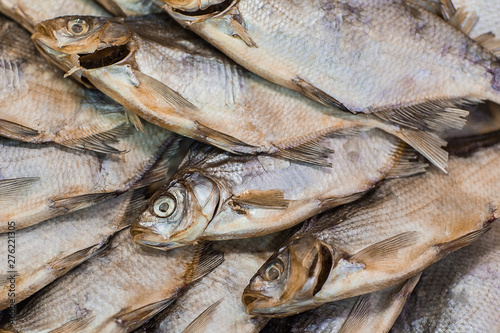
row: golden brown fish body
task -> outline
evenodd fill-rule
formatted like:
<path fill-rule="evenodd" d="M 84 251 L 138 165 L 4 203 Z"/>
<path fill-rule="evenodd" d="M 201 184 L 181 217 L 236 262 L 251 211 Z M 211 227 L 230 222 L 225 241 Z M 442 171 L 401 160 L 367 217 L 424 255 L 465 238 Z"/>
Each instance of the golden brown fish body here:
<path fill-rule="evenodd" d="M 286 231 L 282 233 L 244 240 L 219 242 L 214 244 L 214 249 L 224 254 L 224 262 L 208 275 L 190 288 L 162 313 L 153 319 L 151 323 L 147 325 L 145 329 L 141 328 L 138 332 L 160 333 L 165 332 L 182 332 L 189 326 L 196 326 L 196 332 L 230 332 L 247 333 L 258 332 L 268 322 L 269 318 L 248 315 L 241 301 L 241 294 L 246 285 L 253 274 L 279 246 L 289 233 Z"/>
<path fill-rule="evenodd" d="M 53 62 L 57 62 L 62 69 L 78 78 L 82 76 L 96 87 L 143 118 L 178 133 L 216 146 L 230 152 L 252 154 L 263 152 L 323 166 L 327 151 L 316 143 L 322 136 L 343 130 L 362 126 L 370 128 L 377 127 L 397 136 L 420 151 L 434 163 L 445 169 L 447 154 L 440 147 L 445 143 L 432 133 L 422 133 L 417 130 L 403 129 L 398 124 L 388 124 L 366 115 L 356 116 L 327 107 L 310 100 L 291 90 L 277 86 L 246 71 L 215 50 L 208 47 L 202 40 L 191 35 L 164 18 L 106 19 L 91 17 L 65 17 L 46 21 L 38 25 L 32 38 L 40 51 Z M 460 118 L 454 122 L 454 127 L 461 127 L 464 121 Z M 159 24 L 163 27 L 163 34 L 157 34 Z"/>
<path fill-rule="evenodd" d="M 450 158 L 450 173 L 446 176 L 434 169 L 418 176 L 385 182 L 367 198 L 332 212 L 325 213 L 291 238 L 290 242 L 273 255 L 252 279 L 244 294 L 243 299 L 249 313 L 257 315 L 284 316 L 316 307 L 321 304 L 379 290 L 395 284 L 422 270 L 451 252 L 474 241 L 488 230 L 489 226 L 498 216 L 500 176 L 500 170 L 497 166 L 500 158 L 500 144 L 480 150 L 470 156 Z"/>
<path fill-rule="evenodd" d="M 14 258 L 14 269 L 8 270 L 17 272 L 13 282 L 15 286 L 15 296 L 9 296 L 12 274 L 7 274 L 7 265 L 0 274 L 2 278 L 2 287 L 0 291 L 0 309 L 9 307 L 11 298 L 17 304 L 26 298 L 30 296 L 70 270 L 101 251 L 108 243 L 110 236 L 124 228 L 132 222 L 135 211 L 146 203 L 144 196 L 137 192 L 130 191 L 117 197 L 83 210 L 58 217 L 32 227 L 16 231 L 15 236 L 11 233 L 0 234 L 0 244 L 3 257 L 8 258 L 8 249 L 15 249 Z"/>
<path fill-rule="evenodd" d="M 478 241 L 456 252 L 425 270 L 419 283 L 410 297 L 400 316 L 393 327 L 393 332 L 397 333 L 406 332 L 498 332 L 500 328 L 500 320 L 498 313 L 500 302 L 499 278 L 500 274 L 500 225 L 495 224 L 492 229 Z"/>
<path fill-rule="evenodd" d="M 181 138 L 170 132 L 150 124 L 144 124 L 145 133 L 137 131 L 117 144 L 117 148 L 126 152 L 118 155 L 104 155 L 91 152 L 81 152 L 56 145 L 38 145 L 19 142 L 7 139 L 0 139 L 0 232 L 7 232 L 9 222 L 14 222 L 17 230 L 50 218 L 89 206 L 133 187 L 154 165 L 160 156 L 169 148 L 175 153 L 179 147 Z"/>
<path fill-rule="evenodd" d="M 162 12 L 161 6 L 156 5 L 154 1 L 148 0 L 95 0 L 99 3 L 111 13 L 112 13 L 116 16 L 128 16 L 145 15 L 158 13 Z M 79 14 L 78 12 L 73 14 Z"/>
<path fill-rule="evenodd" d="M 30 32 L 33 32 L 33 27 L 40 22 L 55 17 L 65 15 L 85 15 L 108 16 L 110 14 L 92 0 L 39 0 L 0 0 L 0 12 L 8 16 L 19 23 Z"/>
<path fill-rule="evenodd" d="M 166 4 L 165 9 L 179 22 L 197 33 L 237 62 L 253 72 L 275 83 L 301 92 L 314 99 L 333 106 L 342 105 L 347 111 L 369 113 L 393 111 L 389 118 L 397 119 L 406 113 L 408 124 L 412 126 L 420 123 L 420 116 L 440 113 L 439 107 L 426 105 L 429 101 L 448 100 L 453 104 L 460 99 L 488 99 L 500 103 L 500 67 L 495 57 L 461 32 L 410 0 L 363 1 L 353 0 L 315 0 L 282 2 L 278 0 L 220 0 L 215 4 L 207 7 L 209 0 L 197 1 L 162 0 Z M 192 6 L 200 1 L 203 6 Z"/>
<path fill-rule="evenodd" d="M 109 249 L 92 258 L 54 282 L 30 300 L 26 307 L 16 316 L 15 321 L 4 326 L 4 330 L 27 332 L 47 332 L 58 329 L 62 331 L 95 332 L 130 332 L 164 309 L 177 297 L 188 284 L 204 275 L 223 261 L 223 254 L 201 247 L 191 247 L 177 250 L 167 253 L 146 248 L 134 243 L 130 237 L 128 228 L 117 234 L 111 241 Z"/>
<path fill-rule="evenodd" d="M 202 239 L 215 240 L 252 237 L 271 233 L 291 227 L 322 211 L 357 199 L 387 176 L 397 177 L 423 172 L 426 166 L 409 160 L 413 154 L 405 149 L 406 145 L 394 137 L 376 129 L 370 131 L 324 139 L 321 143 L 333 152 L 327 157 L 332 167 L 318 167 L 263 155 L 255 156 L 236 156 L 201 144 L 194 146 L 172 180 L 149 200 L 148 207 L 130 229 L 135 240 L 145 245 L 166 249 L 187 245 Z"/>
<path fill-rule="evenodd" d="M 315 309 L 290 317 L 271 320 L 262 333 L 297 333 L 301 332 L 320 333 L 331 333 L 335 332 L 344 333 L 359 333 L 388 332 L 401 312 L 406 301 L 419 279 L 421 274 L 417 274 L 417 276 L 411 278 L 407 281 L 385 289 L 355 298 L 351 298 L 335 302 L 325 304 Z"/>
<path fill-rule="evenodd" d="M 0 15 L 0 135 L 18 140 L 35 143 L 55 142 L 75 149 L 86 149 L 104 153 L 119 153 L 120 151 L 110 145 L 131 132 L 123 107 L 96 90 L 85 89 L 71 80 L 63 79 L 61 72 L 48 63 L 37 51 L 29 39 L 30 35 L 16 23 Z"/>

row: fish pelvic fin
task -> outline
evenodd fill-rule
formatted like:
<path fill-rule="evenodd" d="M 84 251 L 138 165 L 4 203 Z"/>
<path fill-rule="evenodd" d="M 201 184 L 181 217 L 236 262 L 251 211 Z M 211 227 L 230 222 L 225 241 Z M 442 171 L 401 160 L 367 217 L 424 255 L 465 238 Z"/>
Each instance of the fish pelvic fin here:
<path fill-rule="evenodd" d="M 368 188 L 364 191 L 340 197 L 336 197 L 321 199 L 320 202 L 320 207 L 325 208 L 331 208 L 350 203 L 359 199 L 368 191 L 373 187 L 369 187 L 371 188 Z"/>
<path fill-rule="evenodd" d="M 81 318 L 77 318 L 72 320 L 53 330 L 51 330 L 51 333 L 68 333 L 85 330 L 91 323 L 94 319 L 96 315 L 92 316 L 89 316 Z"/>
<path fill-rule="evenodd" d="M 371 245 L 356 253 L 350 257 L 350 261 L 362 263 L 366 266 L 376 267 L 383 269 L 391 269 L 393 265 L 393 256 L 400 250 L 413 245 L 418 241 L 419 235 L 418 231 L 411 231 L 402 233 Z"/>
<path fill-rule="evenodd" d="M 335 152 L 323 144 L 323 140 L 325 136 L 322 136 L 296 146 L 280 150 L 272 155 L 277 156 L 293 161 L 300 162 L 316 166 L 325 167 L 330 167 L 333 165 L 328 160 L 329 156 Z"/>
<path fill-rule="evenodd" d="M 222 298 L 215 302 L 206 309 L 191 322 L 182 332 L 183 333 L 197 333 L 206 332 L 205 325 L 207 321 L 217 309 L 222 300 Z"/>
<path fill-rule="evenodd" d="M 24 141 L 28 138 L 33 138 L 39 135 L 40 133 L 39 131 L 7 120 L 0 119 L 0 134 L 6 137 Z"/>
<path fill-rule="evenodd" d="M 117 149 L 109 145 L 109 143 L 117 143 L 121 137 L 123 138 L 131 134 L 131 126 L 127 124 L 122 124 L 110 130 L 99 133 L 86 137 L 74 140 L 69 140 L 60 142 L 60 144 L 66 146 L 70 148 L 81 150 L 89 150 L 100 153 L 105 154 L 119 154 L 124 152 Z"/>
<path fill-rule="evenodd" d="M 56 211 L 61 211 L 67 213 L 88 207 L 108 198 L 113 197 L 117 195 L 114 191 L 109 193 L 95 193 L 85 194 L 73 197 L 56 199 L 57 200 L 52 200 L 51 207 L 53 209 Z"/>
<path fill-rule="evenodd" d="M 233 37 L 238 37 L 246 43 L 248 47 L 252 47 L 256 48 L 259 46 L 255 42 L 251 37 L 246 27 L 240 14 L 236 13 L 237 14 L 232 14 L 229 19 L 229 23 L 233 31 L 232 32 Z"/>
<path fill-rule="evenodd" d="M 209 244 L 202 244 L 197 246 L 193 259 L 188 268 L 184 276 L 184 280 L 187 285 L 201 278 L 210 272 L 218 266 L 224 261 L 224 254 L 213 249 L 212 244 L 208 243 Z"/>
<path fill-rule="evenodd" d="M 413 149 L 406 144 L 401 141 L 395 148 L 398 155 L 396 162 L 386 176 L 386 179 L 390 179 L 397 178 L 407 177 L 411 176 L 425 172 L 428 165 L 427 163 L 424 163 L 418 160 L 418 157 L 414 149 Z"/>
<path fill-rule="evenodd" d="M 23 178 L 4 179 L 0 181 L 0 205 L 7 203 L 13 199 L 15 199 L 23 195 L 31 186 L 40 181 L 40 177 L 21 177 Z"/>
<path fill-rule="evenodd" d="M 222 149 L 236 154 L 241 153 L 243 148 L 257 148 L 255 147 L 227 134 L 221 132 L 213 129 L 195 121 L 197 132 L 201 135 L 201 139 L 202 139 L 210 144 Z"/>
<path fill-rule="evenodd" d="M 331 107 L 336 108 L 343 111 L 350 111 L 343 104 L 336 99 L 320 89 L 303 79 L 298 76 L 294 78 L 293 77 L 292 81 L 298 89 L 297 90 L 306 96 L 324 105 Z"/>
<path fill-rule="evenodd" d="M 142 307 L 134 310 L 129 310 L 127 309 L 121 312 L 114 316 L 114 321 L 119 327 L 124 329 L 124 331 L 129 332 L 133 331 L 140 326 L 170 305 L 179 295 L 177 292 L 174 296 Z"/>
<path fill-rule="evenodd" d="M 95 244 L 91 246 L 81 250 L 75 252 L 63 258 L 57 260 L 50 263 L 50 267 L 55 270 L 59 271 L 57 276 L 61 276 L 65 274 L 74 267 L 82 263 L 100 252 L 105 249 L 109 241 L 109 236 L 103 242 Z"/>
<path fill-rule="evenodd" d="M 282 209 L 286 209 L 289 205 L 290 201 L 284 198 L 284 192 L 281 190 L 247 190 L 240 194 L 231 196 L 231 200 L 238 205 L 243 205 L 267 208 Z"/>
<path fill-rule="evenodd" d="M 435 133 L 409 129 L 403 129 L 396 135 L 420 153 L 431 163 L 447 174 L 448 152 L 441 148 L 446 145 L 446 141 L 442 139 Z"/>
<path fill-rule="evenodd" d="M 491 229 L 491 227 L 488 223 L 488 225 L 482 228 L 469 233 L 455 240 L 437 245 L 435 246 L 439 252 L 439 259 L 443 258 L 449 254 L 459 249 L 472 243 L 478 239 Z"/>

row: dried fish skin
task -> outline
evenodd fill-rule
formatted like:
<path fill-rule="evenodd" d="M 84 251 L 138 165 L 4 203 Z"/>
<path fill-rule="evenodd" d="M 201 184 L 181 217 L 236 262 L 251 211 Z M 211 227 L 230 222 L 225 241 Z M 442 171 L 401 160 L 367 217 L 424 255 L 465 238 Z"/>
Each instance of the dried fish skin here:
<path fill-rule="evenodd" d="M 422 270 L 455 250 L 471 243 L 489 230 L 490 225 L 498 216 L 499 197 L 496 191 L 500 181 L 500 171 L 497 167 L 500 145 L 482 149 L 467 157 L 450 157 L 450 173 L 446 176 L 439 174 L 435 169 L 418 176 L 389 181 L 376 188 L 371 198 L 344 207 L 336 211 L 325 213 L 306 228 L 292 237 L 288 245 L 276 252 L 252 279 L 244 294 L 243 299 L 249 313 L 272 316 L 284 316 L 316 307 L 321 304 L 375 291 L 391 286 Z M 269 276 L 270 271 L 280 273 Z"/>
<path fill-rule="evenodd" d="M 238 154 L 266 153 L 316 165 L 324 165 L 327 152 L 316 141 L 334 132 L 361 127 L 379 128 L 396 136 L 414 147 L 442 170 L 446 169 L 447 154 L 441 147 L 446 143 L 434 133 L 404 128 L 398 124 L 390 124 L 366 115 L 353 115 L 321 105 L 285 88 L 277 86 L 244 70 L 218 52 L 207 47 L 204 42 L 159 16 L 145 18 L 123 19 L 107 19 L 81 16 L 57 18 L 40 23 L 37 27 L 32 39 L 44 56 L 78 79 L 84 78 L 106 94 L 145 119 L 175 132 Z M 453 109 L 436 123 L 452 121 L 453 127 L 462 128 L 466 111 Z M 162 35 L 156 35 L 158 24 L 164 27 Z M 68 31 L 74 26 L 79 31 L 73 32 Z"/>
<path fill-rule="evenodd" d="M 84 208 L 128 190 L 141 180 L 148 170 L 152 168 L 167 148 L 178 149 L 179 137 L 168 131 L 150 124 L 144 124 L 144 132 L 136 131 L 117 144 L 117 148 L 125 152 L 118 155 L 106 155 L 90 152 L 82 152 L 55 145 L 38 145 L 14 141 L 0 138 L 0 232 L 8 232 L 8 222 L 14 221 L 17 229 L 28 227 L 44 220 Z"/>
<path fill-rule="evenodd" d="M 74 149 L 86 149 L 107 154 L 112 153 L 116 154 L 121 152 L 111 145 L 130 133 L 131 127 L 126 118 L 124 108 L 97 90 L 85 89 L 72 81 L 63 79 L 61 72 L 49 64 L 36 51 L 29 39 L 30 35 L 17 24 L 0 16 L 0 135 L 25 142 L 40 143 L 54 142 Z"/>
<path fill-rule="evenodd" d="M 401 315 L 397 320 L 392 331 L 396 333 L 405 332 L 494 332 L 499 330 L 500 322 L 497 313 L 500 305 L 499 298 L 498 277 L 500 273 L 499 265 L 500 245 L 500 227 L 496 223 L 489 232 L 478 241 L 454 253 L 425 270 L 419 283 L 410 297 Z"/>
<path fill-rule="evenodd" d="M 116 16 L 128 16 L 147 15 L 151 14 L 160 13 L 163 11 L 161 7 L 157 5 L 154 1 L 148 0 L 95 0 L 100 4 L 107 10 L 111 13 Z M 72 13 L 75 14 L 82 14 L 80 13 Z"/>
<path fill-rule="evenodd" d="M 254 272 L 280 244 L 290 232 L 286 231 L 278 234 L 274 234 L 262 237 L 235 241 L 218 242 L 214 244 L 214 249 L 224 254 L 224 262 L 208 275 L 191 287 L 161 314 L 156 317 L 144 328 L 139 329 L 138 332 L 149 332 L 153 333 L 170 332 L 188 332 L 187 327 L 196 328 L 196 332 L 237 332 L 246 333 L 259 332 L 270 318 L 252 316 L 248 315 L 240 299 L 240 295 Z"/>
<path fill-rule="evenodd" d="M 130 229 L 134 240 L 142 244 L 166 250 L 202 240 L 219 240 L 260 236 L 288 228 L 329 208 L 354 201 L 386 177 L 406 176 L 425 171 L 425 165 L 412 160 L 413 153 L 407 150 L 407 146 L 394 137 L 376 129 L 369 131 L 326 138 L 321 143 L 331 151 L 327 160 L 332 167 L 318 167 L 267 156 L 236 156 L 200 144 L 193 146 L 171 182 L 154 194 L 148 203 L 148 207 Z"/>
<path fill-rule="evenodd" d="M 0 0 L 0 12 L 18 22 L 26 29 L 32 33 L 35 25 L 40 22 L 54 17 L 66 15 L 84 15 L 107 16 L 111 16 L 106 11 L 92 0 L 46 0 L 42 1 L 34 0 Z"/>
<path fill-rule="evenodd" d="M 168 306 L 182 291 L 188 284 L 209 272 L 223 261 L 222 254 L 204 247 L 181 249 L 167 253 L 146 248 L 134 243 L 130 238 L 128 229 L 124 229 L 112 239 L 108 250 L 92 258 L 54 282 L 32 298 L 16 317 L 16 321 L 2 326 L 5 331 L 40 332 L 48 332 L 55 329 L 84 332 L 128 332 L 133 330 Z"/>
<path fill-rule="evenodd" d="M 142 194 L 130 191 L 117 197 L 83 210 L 58 217 L 37 225 L 17 231 L 14 238 L 10 233 L 0 234 L 0 241 L 3 257 L 7 258 L 8 244 L 14 244 L 16 249 L 15 280 L 15 301 L 18 303 L 30 296 L 84 261 L 97 254 L 105 248 L 111 236 L 131 223 L 130 215 L 134 217 L 134 211 L 147 202 Z M 0 309 L 4 309 L 10 306 L 9 288 L 1 287 L 0 292 Z M 2 279 L 2 285 L 9 285 L 8 279 L 10 275 L 5 269 L 0 275 Z"/>
<path fill-rule="evenodd" d="M 221 2 L 205 10 L 185 9 L 186 5 L 181 6 L 174 0 L 162 0 L 168 13 L 178 21 L 201 36 L 247 69 L 275 83 L 301 92 L 310 97 L 327 105 L 341 106 L 352 112 L 375 113 L 386 110 L 402 109 L 413 118 L 410 122 L 418 122 L 421 107 L 427 102 L 435 100 L 470 99 L 487 99 L 500 103 L 500 68 L 495 57 L 465 35 L 436 16 L 420 7 L 417 1 L 363 1 L 351 0 L 339 2 L 328 0 L 318 0 L 283 3 L 271 0 L 237 0 Z M 429 112 L 439 112 L 430 107 Z"/>

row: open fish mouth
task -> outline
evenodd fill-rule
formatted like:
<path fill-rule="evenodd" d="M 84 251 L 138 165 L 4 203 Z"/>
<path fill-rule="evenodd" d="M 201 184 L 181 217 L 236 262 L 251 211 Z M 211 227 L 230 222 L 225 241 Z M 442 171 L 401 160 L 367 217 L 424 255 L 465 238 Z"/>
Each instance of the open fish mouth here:
<path fill-rule="evenodd" d="M 126 43 L 122 45 L 114 46 L 109 46 L 91 53 L 83 54 L 78 54 L 79 58 L 79 62 L 81 67 L 87 69 L 92 69 L 109 66 L 120 62 L 124 60 L 129 56 L 131 52 Z"/>
<path fill-rule="evenodd" d="M 242 301 L 245 306 L 247 309 L 247 311 L 253 311 L 257 304 L 256 303 L 264 301 L 267 301 L 271 298 L 257 293 L 248 292 L 244 292 L 242 296 Z"/>
<path fill-rule="evenodd" d="M 239 0 L 226 0 L 217 4 L 214 4 L 204 9 L 200 9 L 195 11 L 188 11 L 180 9 L 172 8 L 171 7 L 172 11 L 173 11 L 186 16 L 197 16 L 212 15 L 216 15 L 224 12 L 225 11 L 238 1 Z"/>

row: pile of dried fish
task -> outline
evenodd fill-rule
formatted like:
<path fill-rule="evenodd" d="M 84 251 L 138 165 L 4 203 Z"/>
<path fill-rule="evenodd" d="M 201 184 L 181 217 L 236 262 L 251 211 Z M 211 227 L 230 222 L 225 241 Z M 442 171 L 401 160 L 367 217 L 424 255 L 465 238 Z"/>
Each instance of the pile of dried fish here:
<path fill-rule="evenodd" d="M 499 332 L 500 320 L 494 313 L 500 294 L 500 227 L 495 223 L 500 205 L 500 79 L 500 7 L 495 0 L 362 0 L 309 0 L 303 1 L 249 0 L 0 0 L 0 252 L 3 261 L 0 265 L 0 332 L 390 332 Z"/>

